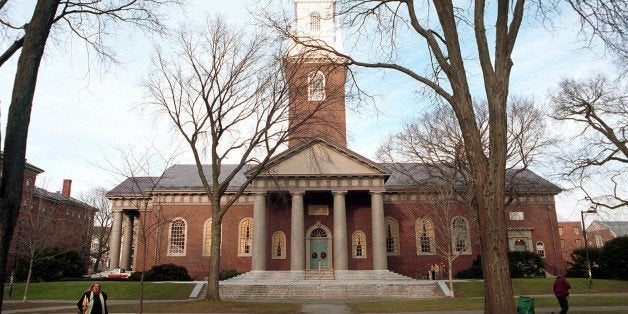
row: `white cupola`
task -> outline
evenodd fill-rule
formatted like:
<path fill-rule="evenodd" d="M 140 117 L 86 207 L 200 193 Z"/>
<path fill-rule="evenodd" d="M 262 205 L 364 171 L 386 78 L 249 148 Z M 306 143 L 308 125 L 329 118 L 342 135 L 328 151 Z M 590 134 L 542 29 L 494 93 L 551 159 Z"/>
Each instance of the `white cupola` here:
<path fill-rule="evenodd" d="M 336 24 L 335 0 L 294 0 L 295 6 L 295 19 L 291 31 L 292 35 L 296 37 L 296 41 L 307 43 L 312 43 L 322 47 L 332 48 L 337 51 L 342 51 L 342 43 L 339 29 Z M 305 48 L 291 39 L 288 55 L 293 56 L 303 53 Z M 309 56 L 312 49 L 307 49 Z"/>

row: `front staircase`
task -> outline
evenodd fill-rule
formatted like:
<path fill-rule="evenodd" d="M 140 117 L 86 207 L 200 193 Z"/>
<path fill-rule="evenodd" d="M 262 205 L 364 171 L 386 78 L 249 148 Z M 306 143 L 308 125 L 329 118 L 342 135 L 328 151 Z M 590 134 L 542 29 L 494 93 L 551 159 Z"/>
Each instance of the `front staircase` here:
<path fill-rule="evenodd" d="M 315 271 L 311 272 L 299 271 L 252 271 L 230 279 L 220 282 L 220 293 L 221 299 L 228 300 L 309 300 L 333 299 L 342 300 L 376 300 L 396 299 L 394 300 L 441 298 L 450 295 L 449 291 L 443 283 L 435 281 L 417 280 L 389 271 Z"/>

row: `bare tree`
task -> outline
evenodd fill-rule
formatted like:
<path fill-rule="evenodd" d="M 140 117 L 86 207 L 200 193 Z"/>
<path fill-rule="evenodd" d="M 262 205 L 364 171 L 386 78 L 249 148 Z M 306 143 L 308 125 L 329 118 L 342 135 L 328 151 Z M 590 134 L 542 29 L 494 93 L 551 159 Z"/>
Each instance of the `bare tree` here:
<path fill-rule="evenodd" d="M 552 118 L 562 122 L 571 129 L 576 128 L 576 135 L 567 140 L 573 143 L 577 143 L 572 151 L 562 151 L 559 158 L 565 166 L 564 176 L 572 182 L 574 186 L 585 193 L 585 200 L 600 208 L 616 209 L 628 206 L 628 149 L 628 105 L 626 101 L 628 97 L 628 91 L 625 80 L 612 80 L 602 75 L 582 80 L 568 79 L 563 80 L 552 94 L 551 98 L 553 109 Z M 601 182 L 608 183 L 608 187 L 603 192 L 597 189 Z"/>
<path fill-rule="evenodd" d="M 628 35 L 626 31 L 628 28 L 628 1 L 624 0 L 607 1 L 601 0 L 566 0 L 572 9 L 579 15 L 581 22 L 581 32 L 589 37 L 588 43 L 594 37 L 600 38 L 605 46 L 617 59 L 621 65 L 625 67 L 628 59 Z"/>
<path fill-rule="evenodd" d="M 468 248 L 460 246 L 459 235 L 453 232 L 452 221 L 456 215 L 465 215 L 468 219 L 470 228 L 478 228 L 477 212 L 473 210 L 477 196 L 473 193 L 474 179 L 470 164 L 462 144 L 464 140 L 454 111 L 450 107 L 443 104 L 437 104 L 432 111 L 426 113 L 418 119 L 406 123 L 401 131 L 390 136 L 378 150 L 378 157 L 386 162 L 406 179 L 408 185 L 415 187 L 416 193 L 426 193 L 432 195 L 435 200 L 427 205 L 433 214 L 429 216 L 436 234 L 433 242 L 434 252 L 448 261 L 450 288 L 453 292 L 451 269 L 454 261 Z M 516 175 L 526 169 L 547 148 L 553 144 L 553 140 L 545 137 L 545 125 L 541 111 L 537 109 L 531 100 L 517 97 L 512 99 L 507 106 L 508 116 L 506 162 L 507 168 L 505 185 L 507 198 L 505 204 L 512 202 L 518 194 L 514 184 Z M 476 121 L 482 138 L 482 147 L 487 155 L 489 152 L 489 117 L 486 104 L 481 102 L 475 102 Z M 460 207 L 465 207 L 472 210 L 467 213 Z"/>
<path fill-rule="evenodd" d="M 99 210 L 94 214 L 94 223 L 92 233 L 91 231 L 92 237 L 89 242 L 91 243 L 94 238 L 98 245 L 95 249 L 90 249 L 90 255 L 94 260 L 94 264 L 92 265 L 93 273 L 96 273 L 102 270 L 100 266 L 103 261 L 103 257 L 106 256 L 109 250 L 109 242 L 111 231 L 112 220 L 111 201 L 105 197 L 107 190 L 103 187 L 98 187 L 90 190 L 79 195 L 79 199 L 89 205 Z"/>
<path fill-rule="evenodd" d="M 37 207 L 34 203 L 27 204 L 27 208 L 23 211 L 19 221 L 20 229 L 20 235 L 18 239 L 18 244 L 21 254 L 25 255 L 29 260 L 28 272 L 27 274 L 24 293 L 22 302 L 26 302 L 34 264 L 38 260 L 43 249 L 59 246 L 65 238 L 69 237 L 69 232 L 63 232 L 69 228 L 59 228 L 58 224 L 66 222 L 61 218 L 62 216 L 60 203 L 51 203 L 48 207 L 44 202 L 44 194 L 37 197 L 34 197 L 32 202 L 37 202 Z M 78 221 L 79 225 L 83 225 L 83 221 Z"/>
<path fill-rule="evenodd" d="M 50 35 L 52 27 L 60 21 L 65 22 L 68 29 L 95 49 L 102 56 L 112 56 L 103 45 L 102 36 L 110 30 L 110 25 L 121 21 L 154 29 L 160 26 L 160 20 L 153 9 L 166 2 L 173 2 L 177 0 L 140 0 L 80 1 L 38 0 L 34 8 L 32 17 L 27 23 L 15 24 L 16 22 L 5 19 L 5 15 L 1 15 L 0 25 L 3 34 L 11 32 L 9 36 L 15 38 L 14 43 L 4 49 L 0 57 L 0 66 L 20 49 L 22 49 L 17 64 L 17 69 L 7 121 L 4 143 L 3 175 L 0 184 L 0 269 L 6 269 L 8 252 L 18 216 L 21 199 L 27 137 L 33 100 L 39 67 L 47 40 Z M 0 10 L 4 10 L 8 1 L 0 1 Z M 2 271 L 0 279 L 4 280 L 6 274 Z M 0 285 L 0 295 L 4 290 L 4 285 Z"/>
<path fill-rule="evenodd" d="M 111 172 L 128 178 L 107 195 L 111 197 L 123 197 L 129 206 L 137 211 L 138 216 L 129 219 L 137 220 L 138 224 L 134 227 L 135 231 L 125 230 L 136 234 L 137 244 L 135 253 L 143 256 L 140 268 L 134 271 L 141 271 L 140 284 L 140 314 L 143 310 L 144 292 L 144 277 L 148 264 L 147 258 L 150 242 L 154 236 L 155 254 L 152 267 L 158 263 L 157 249 L 159 244 L 163 226 L 171 222 L 173 217 L 166 215 L 161 209 L 159 191 L 160 183 L 166 178 L 164 170 L 171 166 L 174 162 L 176 155 L 167 155 L 161 150 L 154 147 L 139 153 L 135 150 L 130 148 L 126 150 L 116 146 L 122 160 L 118 162 L 107 160 Z M 158 176 L 151 175 L 157 172 L 162 174 Z"/>
<path fill-rule="evenodd" d="M 291 93 L 303 87 L 297 84 L 308 80 L 298 76 L 300 60 L 285 58 L 278 54 L 284 52 L 281 43 L 261 32 L 249 33 L 242 29 L 228 25 L 220 18 L 214 18 L 198 33 L 183 32 L 178 39 L 178 50 L 169 56 L 158 50 L 154 66 L 154 72 L 145 84 L 152 98 L 149 104 L 167 116 L 188 145 L 193 155 L 202 185 L 210 200 L 212 213 L 211 238 L 211 252 L 208 281 L 208 300 L 220 300 L 218 279 L 220 260 L 221 228 L 222 218 L 250 184 L 263 170 L 265 165 L 277 151 L 285 146 L 290 136 L 297 140 L 295 132 L 304 126 L 314 122 L 316 113 L 326 109 L 326 101 L 307 102 L 308 108 L 289 112 L 289 103 L 299 107 L 299 101 L 291 98 Z M 245 180 L 236 184 L 235 177 L 243 171 L 247 171 Z M 221 167 L 227 160 L 235 162 L 228 168 Z M 320 127 L 325 127 L 324 121 L 316 121 Z M 209 168 L 202 167 L 206 157 Z M 331 99 L 335 91 L 329 91 Z M 298 83 L 288 86 L 289 81 Z M 292 65 L 284 67 L 288 62 Z"/>

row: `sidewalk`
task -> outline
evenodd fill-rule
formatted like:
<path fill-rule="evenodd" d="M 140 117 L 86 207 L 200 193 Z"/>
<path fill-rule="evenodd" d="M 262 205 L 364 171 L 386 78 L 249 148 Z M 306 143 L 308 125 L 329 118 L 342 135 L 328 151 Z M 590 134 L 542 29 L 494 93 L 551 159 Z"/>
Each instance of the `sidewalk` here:
<path fill-rule="evenodd" d="M 347 306 L 350 302 L 346 301 L 330 300 L 305 300 L 292 302 L 303 304 L 301 313 L 315 313 L 334 314 L 339 313 L 343 314 L 352 313 Z M 8 310 L 1 311 L 4 313 L 37 313 L 54 312 L 58 313 L 62 311 L 68 313 L 76 313 L 76 301 L 62 300 L 34 300 L 28 302 L 32 304 L 42 304 L 42 307 L 28 309 Z M 617 312 L 628 313 L 628 305 L 623 306 L 606 306 L 584 307 L 570 307 L 570 312 L 603 313 L 608 313 Z M 395 312 L 398 313 L 423 314 L 482 314 L 482 310 L 471 311 L 469 310 L 460 310 L 456 311 L 433 311 L 411 312 Z M 136 300 L 111 300 L 107 303 L 111 305 L 130 304 L 136 304 L 140 302 Z M 553 312 L 558 313 L 559 307 L 553 308 L 535 308 L 535 312 L 540 313 L 549 313 Z M 145 303 L 152 303 L 171 302 L 174 300 L 146 300 Z M 612 294 L 596 294 L 599 295 L 628 296 L 628 293 L 614 293 Z M 20 300 L 4 300 L 4 303 L 20 303 Z M 547 295 L 530 295 L 532 297 L 549 296 Z M 388 314 L 388 312 L 377 313 L 380 314 Z M 182 302 L 187 300 L 178 300 Z"/>

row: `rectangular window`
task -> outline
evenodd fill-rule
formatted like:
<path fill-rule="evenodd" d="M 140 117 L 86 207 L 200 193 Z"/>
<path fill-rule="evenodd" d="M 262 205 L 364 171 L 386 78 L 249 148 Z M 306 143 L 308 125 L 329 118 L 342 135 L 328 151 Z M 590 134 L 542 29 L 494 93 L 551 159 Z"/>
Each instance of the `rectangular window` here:
<path fill-rule="evenodd" d="M 580 232 L 579 231 L 579 227 L 574 227 L 573 230 L 574 234 L 578 235 Z"/>
<path fill-rule="evenodd" d="M 524 220 L 524 213 L 522 212 L 510 212 L 510 220 Z"/>
<path fill-rule="evenodd" d="M 559 227 L 559 235 L 563 235 L 564 229 L 563 231 L 563 227 Z"/>
<path fill-rule="evenodd" d="M 575 241 L 577 248 L 581 248 L 581 241 L 580 239 L 576 239 Z"/>

